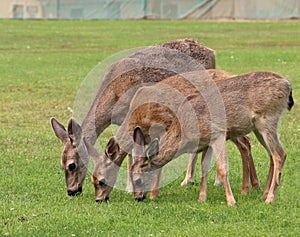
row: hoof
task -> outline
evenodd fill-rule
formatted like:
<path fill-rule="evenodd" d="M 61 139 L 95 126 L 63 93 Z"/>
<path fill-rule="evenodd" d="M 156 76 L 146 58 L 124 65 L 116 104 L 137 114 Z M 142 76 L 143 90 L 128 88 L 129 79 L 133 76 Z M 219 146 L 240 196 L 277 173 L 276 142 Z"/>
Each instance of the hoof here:
<path fill-rule="evenodd" d="M 227 203 L 228 207 L 235 206 L 236 204 L 235 198 L 233 196 L 229 196 L 226 200 L 227 200 Z"/>
<path fill-rule="evenodd" d="M 260 190 L 261 188 L 259 182 L 258 184 L 254 184 L 252 187 L 253 190 Z"/>
<path fill-rule="evenodd" d="M 200 195 L 198 201 L 201 202 L 205 202 L 207 200 L 207 196 L 205 195 Z"/>
<path fill-rule="evenodd" d="M 268 195 L 265 201 L 266 204 L 274 203 L 275 199 L 275 196 L 273 195 Z"/>
<path fill-rule="evenodd" d="M 228 207 L 232 207 L 236 205 L 236 201 L 234 200 L 230 201 L 227 201 L 227 203 Z"/>
<path fill-rule="evenodd" d="M 214 183 L 214 186 L 219 186 L 223 184 L 224 183 L 220 180 L 216 180 Z"/>
<path fill-rule="evenodd" d="M 181 184 L 182 187 L 187 185 L 188 184 L 194 184 L 194 180 L 192 179 L 186 179 L 182 181 Z"/>
<path fill-rule="evenodd" d="M 159 197 L 160 192 L 158 191 L 152 191 L 150 195 L 150 199 L 152 200 Z"/>
<path fill-rule="evenodd" d="M 241 194 L 243 195 L 247 195 L 249 192 L 249 188 L 244 188 L 243 190 L 242 188 Z"/>
<path fill-rule="evenodd" d="M 129 193 L 133 193 L 133 187 L 131 185 L 126 187 L 126 192 Z"/>
<path fill-rule="evenodd" d="M 267 199 L 268 194 L 269 193 L 265 191 L 263 194 L 262 198 L 265 200 Z"/>

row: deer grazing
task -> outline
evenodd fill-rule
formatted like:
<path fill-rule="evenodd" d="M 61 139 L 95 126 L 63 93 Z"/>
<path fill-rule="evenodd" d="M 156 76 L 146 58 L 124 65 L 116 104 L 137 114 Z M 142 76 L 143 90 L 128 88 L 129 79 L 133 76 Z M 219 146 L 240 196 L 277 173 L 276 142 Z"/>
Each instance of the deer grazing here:
<path fill-rule="evenodd" d="M 291 92 L 291 86 L 288 80 L 272 72 L 253 72 L 230 78 L 226 80 L 201 82 L 197 84 L 198 78 L 204 72 L 190 72 L 183 75 L 176 75 L 152 86 L 139 88 L 131 102 L 130 109 L 116 137 L 119 145 L 119 151 L 120 157 L 133 146 L 129 137 L 133 136 L 136 125 L 144 129 L 144 143 L 148 144 L 152 141 L 157 140 L 155 136 L 160 138 L 160 148 L 157 155 L 157 145 L 150 145 L 150 151 L 144 152 L 142 139 L 135 139 L 141 141 L 139 150 L 134 152 L 134 160 L 131 170 L 135 200 L 142 201 L 150 189 L 154 178 L 165 164 L 184 153 L 196 153 L 200 151 L 206 151 L 207 155 L 202 159 L 202 176 L 199 201 L 205 201 L 207 196 L 207 177 L 212 151 L 216 154 L 217 169 L 223 181 L 228 206 L 235 205 L 236 201 L 232 193 L 228 178 L 228 167 L 226 149 L 226 139 L 234 139 L 244 136 L 253 131 L 258 140 L 267 151 L 271 159 L 269 172 L 263 196 L 266 203 L 274 202 L 286 156 L 278 137 L 277 127 L 282 113 L 286 108 L 290 110 L 294 104 Z M 184 95 L 186 90 L 195 91 L 186 97 L 180 95 Z M 115 159 L 120 159 L 117 154 Z"/>
<path fill-rule="evenodd" d="M 93 171 L 92 182 L 95 187 L 96 197 L 96 201 L 101 201 L 108 200 L 111 190 L 115 183 L 120 166 L 127 153 L 131 155 L 131 148 L 133 143 L 131 135 L 135 126 L 140 126 L 143 130 L 147 131 L 147 145 L 150 140 L 149 133 L 152 129 L 153 134 L 161 137 L 163 133 L 168 131 L 172 122 L 176 117 L 174 111 L 178 111 L 178 105 L 184 101 L 189 96 L 199 92 L 199 88 L 201 89 L 208 81 L 215 80 L 225 80 L 233 76 L 225 71 L 217 70 L 203 70 L 200 74 L 200 70 L 197 76 L 194 84 L 186 87 L 181 88 L 182 90 L 173 89 L 170 87 L 171 91 L 157 95 L 151 99 L 161 101 L 158 103 L 150 103 L 151 98 L 147 96 L 139 99 L 140 103 L 146 102 L 140 107 L 136 107 L 138 100 L 132 101 L 131 108 L 127 115 L 127 119 L 120 128 L 116 137 L 111 138 L 106 147 L 105 154 L 101 156 L 87 140 L 86 146 L 90 154 L 94 159 L 95 166 Z M 260 186 L 256 173 L 253 160 L 251 153 L 250 143 L 248 137 L 239 137 L 230 139 L 237 145 L 242 157 L 243 171 L 242 193 L 247 193 L 249 190 L 249 171 L 253 188 L 259 188 Z M 197 152 L 191 152 L 196 154 L 191 156 L 186 177 L 193 177 L 197 156 Z M 152 190 L 150 198 L 156 198 L 159 194 L 159 179 L 160 175 L 157 175 L 157 179 L 153 182 Z M 160 82 L 157 86 L 165 85 L 164 81 L 173 80 L 177 81 L 179 77 L 173 77 Z M 120 140 L 126 141 L 126 145 L 123 144 L 126 149 L 120 149 L 118 142 Z M 134 113 L 132 119 L 128 117 L 131 111 Z M 127 132 L 126 128 L 129 128 L 130 133 Z M 156 130 L 154 125 L 159 125 Z M 129 136 L 123 137 L 124 133 Z M 166 103 L 168 106 L 161 106 Z M 202 156 L 205 157 L 205 151 Z M 171 96 L 175 93 L 174 98 Z M 162 127 L 162 131 L 158 130 Z"/>
<path fill-rule="evenodd" d="M 242 183 L 242 194 L 246 194 L 250 191 L 249 184 L 249 178 L 253 189 L 260 189 L 260 184 L 257 176 L 251 151 L 250 139 L 246 136 L 234 139 L 230 139 L 237 147 L 241 155 L 242 159 L 243 176 Z M 189 162 L 187 168 L 185 179 L 181 182 L 181 186 L 184 186 L 189 183 L 194 183 L 194 176 L 196 164 L 198 157 L 196 153 L 190 156 Z M 214 80 L 224 80 L 234 76 L 236 76 L 222 70 L 212 70 L 207 70 L 210 77 Z M 222 183 L 222 180 L 217 171 L 217 173 L 215 181 L 215 185 L 218 185 Z M 155 193 L 155 195 L 151 194 L 152 198 L 156 197 L 160 193 Z M 154 184 L 156 187 L 158 184 L 158 180 Z M 205 153 L 204 151 L 202 155 L 204 159 Z"/>
<path fill-rule="evenodd" d="M 89 143 L 94 144 L 101 133 L 111 124 L 121 125 L 127 113 L 131 99 L 139 87 L 153 84 L 173 75 L 189 71 L 215 68 L 215 54 L 213 50 L 193 40 L 187 39 L 180 39 L 158 45 L 146 47 L 114 63 L 108 68 L 95 98 L 81 125 L 81 126 L 73 119 L 69 120 L 67 129 L 60 123 L 55 118 L 51 118 L 51 125 L 55 134 L 62 142 L 64 147 L 61 159 L 61 165 L 65 172 L 67 191 L 69 196 L 73 196 L 82 192 L 82 186 L 88 169 L 89 157 L 83 138 L 85 138 Z"/>

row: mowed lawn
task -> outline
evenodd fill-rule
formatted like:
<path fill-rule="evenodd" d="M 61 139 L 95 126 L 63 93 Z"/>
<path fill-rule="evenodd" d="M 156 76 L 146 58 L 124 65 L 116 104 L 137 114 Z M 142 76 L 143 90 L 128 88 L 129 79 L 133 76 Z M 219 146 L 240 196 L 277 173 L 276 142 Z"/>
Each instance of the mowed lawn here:
<path fill-rule="evenodd" d="M 300 99 L 300 21 L 276 22 L 227 22 L 171 21 L 24 21 L 0 20 L 0 196 L 0 236 L 208 236 L 297 236 L 300 232 Z M 261 198 L 269 167 L 269 156 L 251 134 L 253 156 L 263 190 L 251 191 L 247 196 L 241 195 L 241 186 L 242 172 L 240 155 L 232 144 L 228 142 L 228 149 L 231 186 L 237 202 L 237 207 L 227 208 L 223 186 L 214 187 L 215 167 L 211 169 L 208 187 L 208 199 L 206 203 L 198 203 L 200 172 L 198 164 L 195 184 L 181 187 L 180 183 L 184 177 L 184 168 L 180 176 L 161 189 L 161 196 L 157 200 L 138 203 L 134 201 L 133 196 L 120 189 L 113 190 L 108 204 L 94 202 L 94 189 L 90 181 L 90 171 L 85 182 L 82 195 L 74 197 L 67 196 L 64 173 L 60 166 L 61 143 L 55 136 L 50 126 L 50 117 L 54 116 L 65 125 L 72 114 L 68 108 L 73 108 L 75 99 L 81 84 L 92 69 L 102 61 L 124 50 L 158 43 L 179 38 L 193 38 L 216 50 L 217 54 L 217 68 L 236 74 L 261 70 L 273 71 L 289 79 L 292 83 L 295 105 L 291 111 L 284 113 L 279 128 L 280 138 L 288 157 L 283 169 L 282 180 L 275 204 L 266 205 Z M 97 144 L 104 147 L 112 132 L 108 129 L 100 138 Z"/>

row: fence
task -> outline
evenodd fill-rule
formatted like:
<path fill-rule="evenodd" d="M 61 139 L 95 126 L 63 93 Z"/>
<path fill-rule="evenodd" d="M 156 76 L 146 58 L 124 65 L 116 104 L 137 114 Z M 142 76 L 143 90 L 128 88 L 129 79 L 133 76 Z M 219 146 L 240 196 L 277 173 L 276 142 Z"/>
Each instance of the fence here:
<path fill-rule="evenodd" d="M 0 18 L 37 19 L 279 19 L 300 18 L 300 0 L 263 0 L 189 0 L 97 0 L 1 0 L 0 5 Z"/>

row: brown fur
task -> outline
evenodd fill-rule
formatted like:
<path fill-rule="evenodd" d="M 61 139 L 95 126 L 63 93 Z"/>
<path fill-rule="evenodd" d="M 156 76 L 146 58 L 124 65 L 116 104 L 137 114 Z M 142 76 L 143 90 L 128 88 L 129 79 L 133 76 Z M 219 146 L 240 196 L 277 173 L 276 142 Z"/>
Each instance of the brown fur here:
<path fill-rule="evenodd" d="M 136 90 L 141 86 L 155 83 L 176 74 L 194 70 L 208 69 L 215 66 L 215 55 L 214 51 L 193 40 L 179 39 L 179 40 L 168 42 L 160 45 L 147 47 L 136 52 L 127 57 L 116 62 L 111 65 L 106 72 L 96 96 L 81 126 L 71 119 L 67 129 L 54 118 L 51 118 L 51 125 L 57 137 L 63 142 L 64 148 L 62 155 L 61 163 L 65 173 L 67 190 L 69 195 L 73 195 L 81 193 L 83 184 L 87 171 L 89 158 L 85 144 L 82 138 L 86 138 L 89 143 L 94 144 L 99 135 L 112 123 L 120 125 L 124 119 L 128 110 L 130 102 Z"/>
<path fill-rule="evenodd" d="M 210 148 L 217 154 L 217 168 L 223 180 L 228 206 L 235 205 L 235 200 L 232 193 L 228 179 L 228 170 L 225 139 L 235 139 L 253 131 L 259 140 L 269 153 L 272 158 L 267 182 L 264 194 L 267 203 L 273 202 L 279 185 L 282 168 L 286 157 L 278 138 L 277 127 L 281 114 L 287 106 L 291 89 L 289 82 L 278 75 L 270 72 L 258 72 L 250 73 L 217 82 L 217 91 L 211 81 L 201 84 L 198 91 L 184 99 L 179 97 L 174 91 L 179 91 L 183 94 L 188 90 L 193 91 L 195 82 L 199 72 L 192 72 L 187 74 L 173 76 L 153 86 L 139 89 L 132 101 L 129 113 L 119 131 L 117 136 L 123 150 L 127 150 L 130 145 L 127 140 L 132 134 L 133 128 L 137 125 L 143 128 L 149 127 L 149 122 L 159 116 L 159 109 L 164 115 L 169 108 L 172 112 L 176 111 L 176 117 L 171 116 L 173 121 L 168 121 L 169 116 L 165 116 L 163 121 L 156 121 L 164 128 L 169 127 L 164 134 L 156 134 L 161 140 L 161 148 L 157 157 L 150 161 L 146 158 L 136 160 L 132 166 L 133 178 L 133 183 L 137 180 L 142 180 L 143 185 L 138 187 L 139 191 L 135 193 L 135 198 L 139 200 L 144 198 L 156 172 L 158 170 L 174 158 L 184 153 L 192 153 Z M 206 190 L 208 158 L 202 160 L 202 182 L 199 200 L 203 202 L 206 198 Z M 223 104 L 212 113 L 210 105 L 212 105 L 210 99 L 216 97 L 211 97 L 210 93 L 214 93 L 219 90 Z M 226 117 L 226 123 L 214 115 L 221 115 L 224 110 Z M 146 140 L 150 140 L 147 128 L 145 134 Z M 155 102 L 154 98 L 159 98 L 164 104 Z M 143 110 L 143 117 L 138 113 Z M 170 103 L 166 100 L 165 96 L 169 98 Z M 152 106 L 151 110 L 146 109 Z M 211 126 L 212 121 L 215 126 Z"/>
<path fill-rule="evenodd" d="M 171 124 L 161 124 L 162 121 L 170 123 L 175 116 L 173 112 L 168 108 L 171 106 L 162 108 L 160 106 L 153 103 L 148 103 L 150 104 L 145 104 L 141 107 L 136 109 L 134 115 L 136 116 L 133 120 L 129 120 L 129 126 L 131 129 L 138 125 L 141 126 L 144 131 L 150 131 L 150 127 L 154 133 L 153 128 L 153 124 L 159 124 L 163 127 L 166 132 L 169 128 Z M 260 184 L 256 172 L 251 152 L 251 148 L 249 138 L 245 137 L 241 137 L 239 138 L 231 139 L 235 144 L 239 150 L 242 158 L 243 175 L 242 188 L 242 194 L 247 194 L 250 190 L 249 186 L 249 181 L 251 181 L 253 189 L 260 189 Z M 185 179 L 181 184 L 183 186 L 189 183 L 194 183 L 194 174 L 197 158 L 198 158 L 196 154 L 190 156 Z M 233 75 L 225 71 L 211 69 L 213 70 L 207 70 L 203 76 L 207 79 L 220 80 L 224 80 L 229 78 L 233 76 Z M 152 184 L 152 189 L 150 196 L 151 199 L 156 198 L 159 194 L 160 171 Z M 190 95 L 198 92 L 198 88 L 185 87 L 187 88 L 181 88 L 180 92 L 183 97 L 186 97 Z M 217 172 L 216 180 L 215 185 L 221 184 L 222 181 Z M 151 117 L 145 117 L 143 110 L 151 111 Z M 150 141 L 150 136 L 146 134 L 146 141 L 148 145 Z M 172 103 L 172 100 L 169 102 Z"/>
<path fill-rule="evenodd" d="M 128 148 L 128 150 L 123 150 L 117 159 L 118 163 L 122 162 L 126 154 L 131 153 L 131 149 L 133 128 L 139 125 L 146 132 L 145 137 L 145 141 L 148 145 L 151 140 L 151 134 L 162 137 L 164 132 L 168 131 L 173 121 L 176 117 L 176 112 L 178 109 L 178 104 L 182 103 L 190 94 L 193 95 L 199 92 L 199 88 L 197 88 L 197 84 L 205 84 L 217 79 L 224 80 L 228 78 L 230 74 L 224 71 L 218 70 L 208 70 L 199 72 L 199 75 L 195 78 L 196 84 L 185 87 L 181 87 L 173 101 L 172 92 L 176 92 L 177 90 L 172 91 L 173 87 L 168 85 L 168 81 L 174 80 L 175 85 L 178 78 L 177 76 L 162 81 L 158 86 L 158 90 L 155 89 L 157 93 L 155 98 L 159 98 L 159 101 L 163 101 L 167 106 L 160 106 L 162 104 L 149 101 L 149 97 L 145 97 L 141 94 L 134 104 L 131 105 L 131 111 L 134 111 L 132 119 L 127 117 L 127 123 L 123 123 L 117 136 L 118 140 L 126 141 L 129 144 L 122 146 Z M 256 173 L 250 147 L 249 139 L 246 137 L 231 139 L 237 146 L 242 155 L 243 167 L 243 181 L 242 192 L 246 194 L 249 190 L 249 172 L 251 172 L 250 176 L 253 187 L 258 189 L 260 186 Z M 111 179 L 112 174 L 112 170 L 115 170 L 116 162 L 111 162 L 109 167 L 104 165 L 104 164 L 107 159 L 107 156 L 99 157 L 94 161 L 98 164 L 94 172 L 97 172 L 99 179 L 106 177 L 113 187 L 116 178 L 115 173 Z M 192 155 L 190 165 L 189 163 L 187 174 L 188 177 L 193 177 L 197 155 Z M 158 175 L 152 186 L 151 198 L 155 198 L 159 193 L 159 175 Z M 102 201 L 109 196 L 111 189 L 107 190 L 109 187 L 101 187 L 103 195 L 101 195 Z M 159 93 L 159 88 L 164 85 L 168 88 L 171 88 L 172 93 L 167 93 L 166 91 Z M 121 133 L 128 129 L 130 133 Z M 128 136 L 122 139 L 122 135 L 127 134 Z"/>
<path fill-rule="evenodd" d="M 165 43 L 162 43 L 157 46 L 167 47 L 165 48 L 175 49 L 190 56 L 201 63 L 206 69 L 211 69 L 216 68 L 216 64 L 215 60 L 211 60 L 212 57 L 214 57 L 214 51 L 197 42 L 196 42 L 192 39 L 186 39 L 182 40 L 176 40 Z M 199 45 L 202 45 L 202 47 L 199 47 Z"/>

